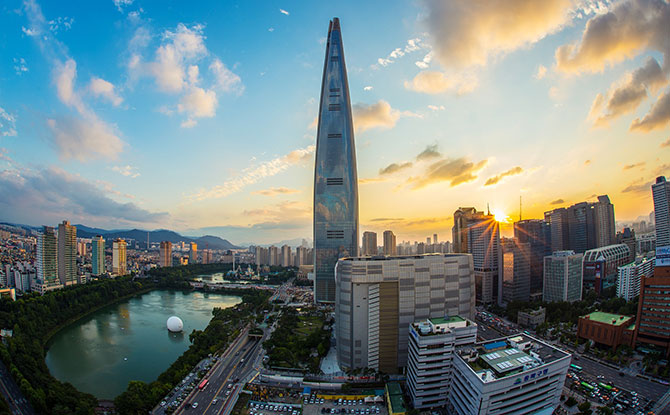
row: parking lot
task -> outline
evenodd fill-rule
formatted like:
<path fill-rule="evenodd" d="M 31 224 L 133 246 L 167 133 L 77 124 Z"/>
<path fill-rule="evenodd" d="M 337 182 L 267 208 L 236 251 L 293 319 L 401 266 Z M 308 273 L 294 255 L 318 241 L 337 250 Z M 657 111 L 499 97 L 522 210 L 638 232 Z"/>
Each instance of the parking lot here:
<path fill-rule="evenodd" d="M 303 415 L 323 415 L 327 414 L 338 415 L 386 415 L 387 411 L 383 402 L 371 402 L 367 403 L 362 399 L 329 399 L 319 398 L 313 394 L 303 400 Z"/>

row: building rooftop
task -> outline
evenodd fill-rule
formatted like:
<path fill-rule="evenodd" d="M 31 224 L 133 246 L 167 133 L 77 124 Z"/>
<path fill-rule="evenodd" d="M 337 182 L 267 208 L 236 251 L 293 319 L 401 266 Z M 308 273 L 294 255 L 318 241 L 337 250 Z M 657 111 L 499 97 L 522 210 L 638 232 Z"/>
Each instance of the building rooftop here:
<path fill-rule="evenodd" d="M 449 323 L 462 322 L 466 320 L 461 317 L 456 315 L 457 316 L 451 316 L 432 318 L 428 319 L 434 324 L 444 324 Z"/>
<path fill-rule="evenodd" d="M 351 257 L 347 257 L 339 258 L 340 261 L 380 261 L 393 260 L 414 259 L 418 259 L 434 257 L 458 257 L 469 254 L 457 253 L 426 253 L 424 254 L 398 255 L 389 256 L 385 255 L 365 256 Z"/>
<path fill-rule="evenodd" d="M 457 347 L 457 354 L 473 371 L 483 382 L 489 382 L 509 376 L 530 372 L 529 376 L 534 377 L 541 366 L 563 358 L 570 358 L 569 354 L 539 340 L 524 334 L 519 334 L 509 337 L 465 346 Z"/>
<path fill-rule="evenodd" d="M 597 311 L 581 317 L 589 320 L 612 325 L 619 326 L 624 324 L 629 323 L 632 318 L 633 317 L 621 315 L 603 312 Z"/>
<path fill-rule="evenodd" d="M 388 396 L 388 400 L 390 404 L 391 408 L 391 413 L 402 413 L 406 412 L 406 410 L 402 393 L 400 386 L 397 382 L 390 382 L 386 384 L 386 389 Z"/>

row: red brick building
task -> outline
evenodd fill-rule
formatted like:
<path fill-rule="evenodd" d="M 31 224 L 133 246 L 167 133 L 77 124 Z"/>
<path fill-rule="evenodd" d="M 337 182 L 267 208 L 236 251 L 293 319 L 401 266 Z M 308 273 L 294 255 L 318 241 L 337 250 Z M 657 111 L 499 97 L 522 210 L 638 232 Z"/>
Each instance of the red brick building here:
<path fill-rule="evenodd" d="M 582 338 L 594 341 L 599 344 L 612 347 L 614 349 L 622 344 L 632 347 L 634 338 L 634 317 L 608 313 L 597 311 L 579 318 L 577 335 Z"/>
<path fill-rule="evenodd" d="M 634 343 L 644 343 L 654 345 L 664 349 L 666 357 L 670 357 L 670 267 L 660 267 L 656 266 L 653 277 L 648 277 L 642 276 L 640 284 L 640 296 L 637 315 L 635 335 L 633 339 Z"/>

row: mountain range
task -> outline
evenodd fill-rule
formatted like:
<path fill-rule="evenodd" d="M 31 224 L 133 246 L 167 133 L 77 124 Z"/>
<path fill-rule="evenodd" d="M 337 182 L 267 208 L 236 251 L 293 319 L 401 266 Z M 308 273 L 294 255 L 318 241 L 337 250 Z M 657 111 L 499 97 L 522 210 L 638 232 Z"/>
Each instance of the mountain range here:
<path fill-rule="evenodd" d="M 97 235 L 101 235 L 107 240 L 116 238 L 131 239 L 138 241 L 141 244 L 146 244 L 147 236 L 150 242 L 168 241 L 174 243 L 182 241 L 187 243 L 194 242 L 198 245 L 198 250 L 207 249 L 223 250 L 230 249 L 241 249 L 227 240 L 217 236 L 207 235 L 199 237 L 189 237 L 183 236 L 173 231 L 164 229 L 149 231 L 137 229 L 125 230 L 107 230 L 99 228 L 94 228 L 81 224 L 76 224 L 78 238 L 91 238 Z M 2 222 L 2 225 L 12 226 L 29 230 L 38 230 L 42 228 L 28 225 L 7 223 Z"/>

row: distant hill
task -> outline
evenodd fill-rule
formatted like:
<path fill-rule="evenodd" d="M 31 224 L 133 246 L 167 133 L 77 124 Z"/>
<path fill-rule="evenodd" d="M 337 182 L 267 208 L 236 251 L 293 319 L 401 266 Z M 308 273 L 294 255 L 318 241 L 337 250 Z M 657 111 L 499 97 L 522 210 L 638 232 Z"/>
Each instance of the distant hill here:
<path fill-rule="evenodd" d="M 198 246 L 199 251 L 207 248 L 218 250 L 241 249 L 227 240 L 216 236 L 207 235 L 199 237 L 189 237 L 183 236 L 173 231 L 163 229 L 150 231 L 137 229 L 127 230 L 107 230 L 99 228 L 94 228 L 81 224 L 76 224 L 77 232 L 77 237 L 84 238 L 91 238 L 97 235 L 101 235 L 106 239 L 123 238 L 137 240 L 141 245 L 146 245 L 148 231 L 150 243 L 164 241 L 168 241 L 174 243 L 182 241 L 189 243 L 194 241 Z M 0 225 L 24 229 L 27 231 L 40 231 L 42 227 L 2 222 L 0 222 Z"/>
<path fill-rule="evenodd" d="M 208 235 L 200 237 L 189 237 L 183 236 L 173 231 L 163 229 L 159 230 L 149 231 L 137 229 L 127 230 L 107 230 L 95 228 L 91 228 L 84 225 L 77 224 L 77 236 L 83 238 L 91 238 L 96 235 L 101 235 L 106 239 L 114 238 L 133 239 L 141 243 L 146 243 L 148 234 L 150 243 L 162 241 L 168 241 L 174 243 L 182 241 L 187 242 L 195 242 L 200 250 L 207 248 L 220 250 L 233 249 L 239 249 L 240 247 L 234 245 L 227 240 L 216 236 Z"/>

